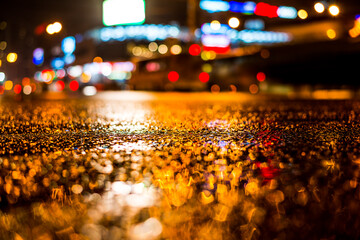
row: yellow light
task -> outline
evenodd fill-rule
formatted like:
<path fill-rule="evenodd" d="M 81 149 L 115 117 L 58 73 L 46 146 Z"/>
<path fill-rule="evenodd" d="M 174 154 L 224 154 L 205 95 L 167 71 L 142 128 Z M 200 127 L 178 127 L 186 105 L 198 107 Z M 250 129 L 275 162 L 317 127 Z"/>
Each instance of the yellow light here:
<path fill-rule="evenodd" d="M 215 30 L 219 30 L 221 27 L 221 25 L 219 21 L 215 20 L 213 20 L 210 24 L 211 29 Z"/>
<path fill-rule="evenodd" d="M 0 68 L 2 65 L 2 60 L 0 58 Z"/>
<path fill-rule="evenodd" d="M 176 55 L 180 54 L 182 51 L 182 49 L 180 45 L 173 45 L 170 49 L 171 54 Z"/>
<path fill-rule="evenodd" d="M 329 13 L 334 16 L 335 16 L 339 15 L 340 11 L 339 7 L 335 5 L 331 5 L 329 8 Z"/>
<path fill-rule="evenodd" d="M 331 29 L 328 29 L 326 33 L 329 38 L 332 39 L 336 38 L 336 34 L 335 30 Z"/>
<path fill-rule="evenodd" d="M 11 90 L 13 86 L 13 82 L 11 80 L 7 80 L 4 85 L 4 89 L 7 90 Z"/>
<path fill-rule="evenodd" d="M 158 44 L 155 42 L 150 42 L 148 46 L 148 49 L 152 52 L 153 52 L 157 51 L 158 47 Z"/>
<path fill-rule="evenodd" d="M 306 19 L 308 17 L 308 13 L 304 10 L 302 9 L 298 11 L 298 14 L 299 18 L 304 19 Z"/>
<path fill-rule="evenodd" d="M 319 2 L 315 4 L 314 7 L 315 11 L 319 13 L 323 13 L 325 10 L 325 6 L 321 3 Z"/>
<path fill-rule="evenodd" d="M 9 63 L 13 63 L 16 62 L 16 61 L 18 57 L 19 56 L 15 53 L 9 53 L 7 56 L 7 60 Z"/>
<path fill-rule="evenodd" d="M 53 26 L 53 24 L 49 24 L 46 29 L 46 32 L 51 35 L 55 33 Z"/>
<path fill-rule="evenodd" d="M 240 20 L 238 18 L 234 17 L 233 17 L 229 19 L 228 23 L 231 28 L 235 28 L 239 27 L 240 23 Z"/>
<path fill-rule="evenodd" d="M 5 41 L 1 41 L 0 44 L 0 50 L 5 50 L 7 46 L 7 42 Z"/>
<path fill-rule="evenodd" d="M 97 56 L 98 57 L 94 57 L 93 62 L 100 63 L 104 62 L 103 61 L 103 59 L 101 57 Z"/>
<path fill-rule="evenodd" d="M 46 29 L 46 32 L 51 35 L 59 32 L 62 30 L 62 26 L 61 23 L 57 22 L 56 22 L 52 24 L 49 24 Z"/>

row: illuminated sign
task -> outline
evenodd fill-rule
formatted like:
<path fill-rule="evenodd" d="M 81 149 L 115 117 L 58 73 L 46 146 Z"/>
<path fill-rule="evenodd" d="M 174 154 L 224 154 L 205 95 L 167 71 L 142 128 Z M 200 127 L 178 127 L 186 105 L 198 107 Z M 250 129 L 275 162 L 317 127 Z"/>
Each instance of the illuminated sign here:
<path fill-rule="evenodd" d="M 230 45 L 230 39 L 228 36 L 224 35 L 203 35 L 201 38 L 202 44 L 207 47 L 218 47 L 222 48 L 227 47 Z"/>
<path fill-rule="evenodd" d="M 120 41 L 129 40 L 146 40 L 151 41 L 160 40 L 164 40 L 168 38 L 181 38 L 180 34 L 180 30 L 178 26 L 168 25 L 156 25 L 152 24 L 150 25 L 128 26 L 107 27 L 100 29 L 100 35 L 99 37 L 101 41 L 106 42 L 112 40 Z"/>
<path fill-rule="evenodd" d="M 209 12 L 209 13 L 220 12 L 229 11 L 230 9 L 230 5 L 228 2 L 222 1 L 207 0 L 203 0 L 201 1 L 200 2 L 200 7 L 201 9 Z"/>
<path fill-rule="evenodd" d="M 103 24 L 106 26 L 120 25 L 139 24 L 143 24 L 145 21 L 145 0 L 105 0 L 103 3 Z"/>
<path fill-rule="evenodd" d="M 266 44 L 277 43 L 283 43 L 291 41 L 291 35 L 287 33 L 281 32 L 263 31 L 247 30 L 243 30 L 239 32 L 236 40 L 239 40 L 245 43 L 262 43 Z"/>

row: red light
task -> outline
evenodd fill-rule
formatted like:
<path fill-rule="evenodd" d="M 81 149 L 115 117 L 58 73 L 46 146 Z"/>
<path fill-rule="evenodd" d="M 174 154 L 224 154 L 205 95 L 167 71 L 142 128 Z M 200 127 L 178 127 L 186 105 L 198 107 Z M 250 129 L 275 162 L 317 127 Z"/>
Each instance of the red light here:
<path fill-rule="evenodd" d="M 199 80 L 204 83 L 208 82 L 210 78 L 209 74 L 205 72 L 203 72 L 199 74 Z"/>
<path fill-rule="evenodd" d="M 169 81 L 174 82 L 176 82 L 179 78 L 179 74 L 175 71 L 171 71 L 170 73 L 169 71 L 168 77 Z"/>
<path fill-rule="evenodd" d="M 201 47 L 197 44 L 192 44 L 189 48 L 189 54 L 193 56 L 198 56 L 201 52 Z"/>
<path fill-rule="evenodd" d="M 2 86 L 0 86 L 0 94 L 1 96 L 4 92 L 4 87 Z"/>
<path fill-rule="evenodd" d="M 59 82 L 58 80 L 55 84 L 57 90 L 59 91 L 63 91 L 65 87 L 65 83 L 64 82 L 60 80 Z M 71 89 L 71 86 L 70 87 Z"/>
<path fill-rule="evenodd" d="M 256 5 L 254 13 L 259 16 L 265 16 L 270 18 L 277 17 L 278 17 L 277 11 L 279 7 L 275 6 L 265 3 L 261 2 Z"/>
<path fill-rule="evenodd" d="M 79 83 L 77 81 L 73 80 L 74 81 L 71 81 L 69 85 L 70 89 L 70 90 L 75 91 L 77 91 L 79 87 Z"/>
<path fill-rule="evenodd" d="M 261 72 L 258 72 L 256 76 L 257 80 L 261 82 L 265 80 L 266 78 L 266 77 L 265 73 Z"/>
<path fill-rule="evenodd" d="M 224 54 L 229 52 L 230 48 L 230 46 L 226 47 L 208 47 L 204 46 L 204 51 L 213 51 L 218 54 Z"/>
<path fill-rule="evenodd" d="M 15 94 L 20 94 L 22 89 L 22 88 L 20 84 L 16 84 L 14 87 L 14 90 Z"/>

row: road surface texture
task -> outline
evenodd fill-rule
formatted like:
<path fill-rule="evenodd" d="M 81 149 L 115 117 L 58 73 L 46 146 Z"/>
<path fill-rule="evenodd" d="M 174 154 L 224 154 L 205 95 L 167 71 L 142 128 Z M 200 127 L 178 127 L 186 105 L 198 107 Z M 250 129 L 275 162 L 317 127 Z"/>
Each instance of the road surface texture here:
<path fill-rule="evenodd" d="M 353 100 L 333 101 L 278 99 L 244 94 L 112 92 L 106 92 L 93 97 L 43 97 L 18 101 L 0 99 L 0 239 L 61 239 L 80 240 L 121 239 L 346 239 L 360 239 L 360 123 L 360 101 Z"/>

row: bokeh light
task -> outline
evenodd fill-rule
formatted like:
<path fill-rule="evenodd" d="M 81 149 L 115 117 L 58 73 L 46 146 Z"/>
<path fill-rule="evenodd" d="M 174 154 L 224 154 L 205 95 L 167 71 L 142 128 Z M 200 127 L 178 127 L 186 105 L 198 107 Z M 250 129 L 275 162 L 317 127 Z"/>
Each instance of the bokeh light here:
<path fill-rule="evenodd" d="M 206 72 L 201 72 L 199 75 L 199 80 L 204 83 L 208 82 L 210 78 L 209 74 Z"/>
<path fill-rule="evenodd" d="M 7 60 L 9 63 L 13 63 L 16 62 L 18 57 L 17 53 L 14 53 L 12 52 L 7 55 Z"/>
<path fill-rule="evenodd" d="M 221 23 L 217 20 L 213 20 L 210 24 L 211 29 L 215 31 L 219 30 L 221 27 Z"/>
<path fill-rule="evenodd" d="M 171 54 L 175 55 L 179 55 L 182 51 L 182 49 L 180 45 L 174 45 L 172 46 L 171 46 L 170 50 Z"/>
<path fill-rule="evenodd" d="M 249 87 L 249 92 L 252 94 L 257 94 L 259 92 L 259 88 L 258 85 L 254 84 L 251 84 Z"/>
<path fill-rule="evenodd" d="M 168 48 L 165 44 L 161 44 L 158 48 L 158 52 L 161 54 L 166 54 L 168 52 Z"/>
<path fill-rule="evenodd" d="M 340 10 L 338 6 L 336 5 L 331 5 L 328 10 L 329 10 L 329 13 L 333 16 L 338 16 L 340 12 Z"/>
<path fill-rule="evenodd" d="M 299 18 L 304 19 L 306 19 L 308 16 L 308 14 L 306 10 L 302 9 L 298 11 L 298 14 Z"/>
<path fill-rule="evenodd" d="M 258 72 L 256 76 L 257 80 L 261 82 L 264 81 L 265 81 L 266 77 L 265 73 L 261 72 Z"/>
<path fill-rule="evenodd" d="M 179 79 L 179 75 L 176 71 L 172 71 L 168 73 L 168 77 L 169 81 L 174 82 L 178 81 Z"/>
<path fill-rule="evenodd" d="M 229 19 L 228 23 L 231 28 L 235 28 L 239 27 L 240 23 L 240 20 L 238 18 L 234 17 L 233 17 Z"/>
<path fill-rule="evenodd" d="M 71 91 L 77 91 L 79 88 L 79 83 L 75 80 L 74 80 L 70 82 L 69 87 Z"/>
<path fill-rule="evenodd" d="M 4 72 L 0 72 L 0 82 L 3 82 L 5 80 L 6 76 Z"/>
<path fill-rule="evenodd" d="M 23 87 L 23 93 L 26 95 L 30 95 L 32 92 L 32 87 L 29 85 L 27 85 Z"/>
<path fill-rule="evenodd" d="M 13 89 L 15 94 L 20 94 L 22 90 L 22 88 L 20 84 L 16 84 L 14 87 L 14 89 Z"/>
<path fill-rule="evenodd" d="M 7 80 L 4 85 L 4 89 L 7 90 L 11 90 L 13 87 L 13 82 L 11 80 Z"/>
<path fill-rule="evenodd" d="M 325 7 L 323 3 L 319 2 L 315 3 L 314 7 L 315 11 L 319 13 L 323 13 L 325 11 Z"/>
<path fill-rule="evenodd" d="M 189 54 L 193 56 L 197 56 L 200 55 L 201 51 L 201 49 L 200 45 L 196 44 L 192 44 L 189 48 Z"/>
<path fill-rule="evenodd" d="M 336 31 L 333 29 L 328 29 L 326 32 L 327 35 L 329 39 L 335 39 L 336 37 Z"/>

